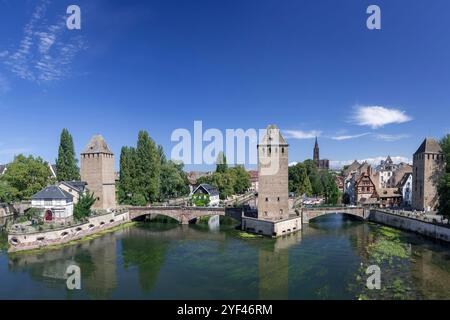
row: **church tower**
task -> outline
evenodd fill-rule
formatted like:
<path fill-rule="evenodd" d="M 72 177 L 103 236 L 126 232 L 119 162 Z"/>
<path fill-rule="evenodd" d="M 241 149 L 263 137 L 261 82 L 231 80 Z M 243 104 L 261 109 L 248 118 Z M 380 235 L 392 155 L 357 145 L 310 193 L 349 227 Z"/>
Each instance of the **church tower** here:
<path fill-rule="evenodd" d="M 317 137 L 316 137 L 314 149 L 313 154 L 313 160 L 318 166 L 320 158 L 319 149 L 318 141 Z"/>
<path fill-rule="evenodd" d="M 288 178 L 288 145 L 282 136 L 279 129 L 274 125 L 267 126 L 266 134 L 258 146 L 258 170 L 259 176 L 258 199 L 258 219 L 273 221 L 287 219 L 289 216 L 289 201 Z"/>
<path fill-rule="evenodd" d="M 93 209 L 114 209 L 116 205 L 115 188 L 115 169 L 114 155 L 109 149 L 104 139 L 101 135 L 94 135 L 91 139 L 85 149 L 81 154 L 81 179 L 87 183 L 87 187 L 90 192 L 93 192 L 96 199 Z"/>

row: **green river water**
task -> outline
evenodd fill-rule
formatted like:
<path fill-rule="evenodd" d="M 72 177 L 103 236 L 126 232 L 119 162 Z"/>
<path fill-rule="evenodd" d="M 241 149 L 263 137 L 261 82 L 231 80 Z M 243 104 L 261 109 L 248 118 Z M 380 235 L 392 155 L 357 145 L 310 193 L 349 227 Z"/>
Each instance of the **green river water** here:
<path fill-rule="evenodd" d="M 231 225 L 221 225 L 220 230 L 212 231 L 205 225 L 180 226 L 176 224 L 144 223 L 107 234 L 95 239 L 57 249 L 30 253 L 8 254 L 5 231 L 0 232 L 0 299 L 450 299 L 450 245 L 437 243 L 414 234 L 402 232 L 375 224 L 354 220 L 339 213 L 316 219 L 299 233 L 278 239 L 258 238 L 246 238 Z M 78 265 L 81 270 L 81 290 L 67 290 L 65 274 L 68 265 Z M 381 290 L 367 290 L 366 285 L 367 276 L 364 271 L 371 265 L 378 265 L 381 269 Z"/>

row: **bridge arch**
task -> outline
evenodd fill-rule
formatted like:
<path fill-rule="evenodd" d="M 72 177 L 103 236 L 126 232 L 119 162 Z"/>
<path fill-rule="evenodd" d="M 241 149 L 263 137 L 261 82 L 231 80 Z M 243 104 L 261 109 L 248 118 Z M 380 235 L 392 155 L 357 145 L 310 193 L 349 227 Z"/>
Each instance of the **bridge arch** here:
<path fill-rule="evenodd" d="M 144 216 L 152 216 L 156 217 L 157 215 L 166 216 L 176 220 L 182 224 L 189 224 L 203 216 L 225 215 L 225 208 L 214 208 L 192 207 L 129 207 L 130 216 L 131 220 L 137 220 Z"/>
<path fill-rule="evenodd" d="M 362 207 L 350 207 L 352 208 L 344 207 L 337 207 L 333 208 L 303 208 L 301 213 L 302 213 L 302 223 L 308 223 L 313 220 L 319 217 L 328 215 L 333 214 L 342 214 L 358 218 L 359 219 L 366 220 L 368 217 L 368 210 Z"/>

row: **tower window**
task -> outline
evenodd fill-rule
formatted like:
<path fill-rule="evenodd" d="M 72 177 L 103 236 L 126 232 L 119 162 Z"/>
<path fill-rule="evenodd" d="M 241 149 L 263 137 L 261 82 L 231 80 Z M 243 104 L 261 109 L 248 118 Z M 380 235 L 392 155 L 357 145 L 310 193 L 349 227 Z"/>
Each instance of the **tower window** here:
<path fill-rule="evenodd" d="M 282 152 L 283 155 L 285 151 L 284 147 L 283 146 L 281 150 Z"/>
<path fill-rule="evenodd" d="M 265 201 L 268 202 L 268 197 L 266 197 Z"/>

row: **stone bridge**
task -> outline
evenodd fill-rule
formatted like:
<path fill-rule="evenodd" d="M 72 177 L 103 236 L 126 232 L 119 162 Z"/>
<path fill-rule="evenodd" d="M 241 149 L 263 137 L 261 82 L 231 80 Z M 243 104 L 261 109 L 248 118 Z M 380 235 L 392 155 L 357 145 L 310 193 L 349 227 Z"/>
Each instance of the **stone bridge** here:
<path fill-rule="evenodd" d="M 362 207 L 315 207 L 310 208 L 301 208 L 302 222 L 305 223 L 309 223 L 309 221 L 318 217 L 330 214 L 335 214 L 340 213 L 355 216 L 364 220 L 368 219 L 370 213 L 370 209 Z"/>
<path fill-rule="evenodd" d="M 126 207 L 129 211 L 131 221 L 132 220 L 138 219 L 141 217 L 148 216 L 155 217 L 158 215 L 166 216 L 172 218 L 176 220 L 181 224 L 188 224 L 195 221 L 199 218 L 205 216 L 217 216 L 215 215 L 224 216 L 229 216 L 235 219 L 240 220 L 241 216 L 242 216 L 241 209 L 229 208 L 201 207 L 178 207 L 174 206 L 170 207 L 155 207 L 151 206 L 147 207 L 132 207 Z"/>

